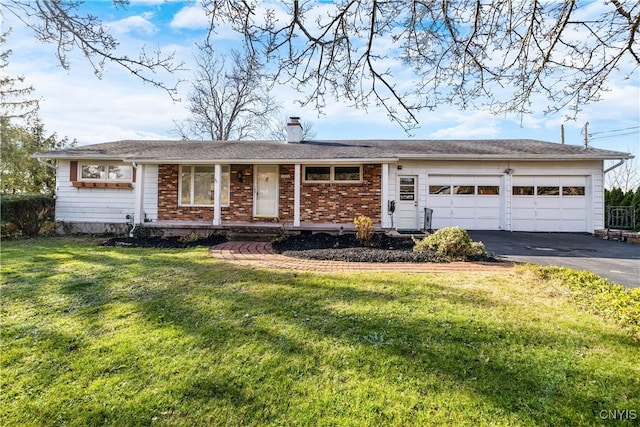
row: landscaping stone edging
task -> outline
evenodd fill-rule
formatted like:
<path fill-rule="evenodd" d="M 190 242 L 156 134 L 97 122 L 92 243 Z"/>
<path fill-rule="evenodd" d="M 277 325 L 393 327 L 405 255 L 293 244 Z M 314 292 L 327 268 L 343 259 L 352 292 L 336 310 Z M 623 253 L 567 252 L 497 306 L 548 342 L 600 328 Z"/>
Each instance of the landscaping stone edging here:
<path fill-rule="evenodd" d="M 377 263 L 310 260 L 290 257 L 276 253 L 268 242 L 247 241 L 224 242 L 212 247 L 210 252 L 213 257 L 220 260 L 240 265 L 260 268 L 295 271 L 340 272 L 353 272 L 366 271 L 389 272 L 426 273 L 451 272 L 479 272 L 502 273 L 511 272 L 514 264 L 508 263 L 467 262 L 437 263 L 408 263 L 404 262 L 390 263 Z"/>

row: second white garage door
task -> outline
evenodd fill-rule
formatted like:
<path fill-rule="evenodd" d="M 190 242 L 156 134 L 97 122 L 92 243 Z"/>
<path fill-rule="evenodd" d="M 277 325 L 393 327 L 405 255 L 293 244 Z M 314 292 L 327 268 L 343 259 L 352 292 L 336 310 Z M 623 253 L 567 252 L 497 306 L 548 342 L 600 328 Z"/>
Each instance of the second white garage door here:
<path fill-rule="evenodd" d="M 499 230 L 501 226 L 502 196 L 500 176 L 428 175 L 427 206 L 433 210 L 432 228 L 437 229 L 450 226 L 457 226 L 469 230 Z"/>
<path fill-rule="evenodd" d="M 511 203 L 512 231 L 567 232 L 583 232 L 588 231 L 588 204 L 587 177 L 583 176 L 513 176 L 512 196 Z"/>

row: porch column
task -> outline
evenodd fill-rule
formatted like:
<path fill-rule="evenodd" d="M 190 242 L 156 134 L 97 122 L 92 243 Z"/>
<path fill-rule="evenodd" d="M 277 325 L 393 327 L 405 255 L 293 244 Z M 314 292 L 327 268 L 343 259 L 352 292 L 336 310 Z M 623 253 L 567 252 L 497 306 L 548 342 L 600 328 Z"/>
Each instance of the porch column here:
<path fill-rule="evenodd" d="M 300 227 L 300 197 L 301 175 L 301 164 L 295 164 L 294 167 L 294 218 L 293 227 Z"/>
<path fill-rule="evenodd" d="M 381 166 L 382 171 L 381 182 L 381 211 L 382 215 L 381 220 L 381 224 L 382 228 L 390 228 L 391 226 L 389 219 L 388 209 L 389 189 L 389 164 L 384 162 Z"/>
<path fill-rule="evenodd" d="M 213 225 L 216 226 L 221 225 L 221 203 L 222 173 L 221 164 L 216 163 L 214 167 L 214 206 Z"/>
<path fill-rule="evenodd" d="M 139 164 L 135 166 L 136 178 L 135 186 L 134 205 L 134 225 L 143 224 L 144 220 L 144 204 L 145 166 L 144 164 Z"/>

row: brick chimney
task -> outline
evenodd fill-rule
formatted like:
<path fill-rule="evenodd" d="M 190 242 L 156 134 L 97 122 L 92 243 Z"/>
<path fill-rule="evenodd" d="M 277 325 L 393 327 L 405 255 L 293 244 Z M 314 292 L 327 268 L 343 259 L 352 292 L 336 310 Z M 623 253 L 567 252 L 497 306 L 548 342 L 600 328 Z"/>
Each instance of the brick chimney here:
<path fill-rule="evenodd" d="M 300 117 L 290 117 L 287 126 L 287 143 L 298 143 L 302 142 L 303 134 L 303 128 L 300 122 Z"/>

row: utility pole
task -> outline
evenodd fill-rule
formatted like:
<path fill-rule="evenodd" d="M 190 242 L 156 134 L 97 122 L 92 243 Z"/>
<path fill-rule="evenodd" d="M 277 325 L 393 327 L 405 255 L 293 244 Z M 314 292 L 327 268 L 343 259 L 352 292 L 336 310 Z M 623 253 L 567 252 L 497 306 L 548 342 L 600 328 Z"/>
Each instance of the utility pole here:
<path fill-rule="evenodd" d="M 561 124 L 561 130 L 560 128 L 561 136 L 561 144 L 565 144 L 565 139 L 564 126 L 565 125 Z"/>
<path fill-rule="evenodd" d="M 584 131 L 584 148 L 588 148 L 588 128 L 589 122 L 586 122 L 584 126 L 583 133 Z"/>

